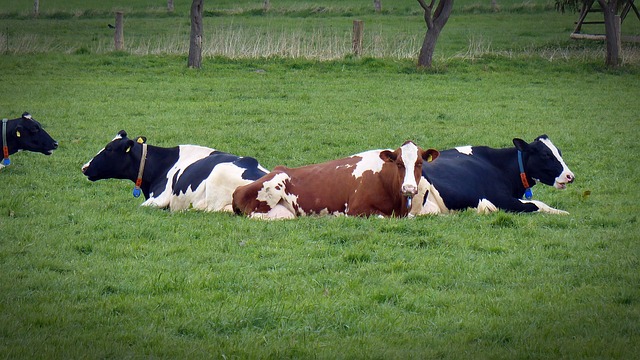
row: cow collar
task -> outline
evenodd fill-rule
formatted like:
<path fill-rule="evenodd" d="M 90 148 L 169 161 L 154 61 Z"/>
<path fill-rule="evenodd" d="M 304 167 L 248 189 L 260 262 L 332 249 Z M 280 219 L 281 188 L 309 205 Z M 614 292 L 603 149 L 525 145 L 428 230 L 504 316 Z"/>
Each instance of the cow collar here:
<path fill-rule="evenodd" d="M 523 185 L 525 189 L 525 197 L 527 200 L 531 200 L 533 195 L 532 192 L 531 187 L 528 182 L 526 173 L 524 172 L 523 157 L 522 152 L 519 150 L 517 151 L 518 155 L 518 162 L 520 174 L 520 177 Z"/>
<path fill-rule="evenodd" d="M 3 120 L 2 118 L 2 138 L 3 144 L 2 148 L 3 152 L 3 156 L 2 165 L 6 166 L 10 165 L 9 153 L 6 134 L 7 128 L 7 123 L 8 119 L 4 118 Z"/>
<path fill-rule="evenodd" d="M 136 199 L 137 198 L 139 197 L 141 193 L 141 189 L 140 188 L 142 183 L 142 179 L 145 165 L 147 153 L 147 144 L 143 142 L 142 147 L 142 154 L 137 178 L 135 182 L 135 186 L 133 191 L 133 195 Z"/>

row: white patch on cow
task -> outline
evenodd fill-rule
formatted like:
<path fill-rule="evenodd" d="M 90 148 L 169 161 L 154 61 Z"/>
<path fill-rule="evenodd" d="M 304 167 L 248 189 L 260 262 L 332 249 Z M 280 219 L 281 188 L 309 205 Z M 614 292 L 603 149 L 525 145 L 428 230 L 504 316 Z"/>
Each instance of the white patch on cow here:
<path fill-rule="evenodd" d="M 285 191 L 285 181 L 290 180 L 290 177 L 285 173 L 277 173 L 273 178 L 269 180 L 264 182 L 262 188 L 258 191 L 257 196 L 257 200 L 264 202 L 272 209 L 286 196 Z"/>
<path fill-rule="evenodd" d="M 292 217 L 295 217 L 296 212 L 295 208 L 298 207 L 297 200 L 298 196 L 293 194 L 288 194 L 286 191 L 285 182 L 291 178 L 285 173 L 279 173 L 269 180 L 264 182 L 261 189 L 258 192 L 256 199 L 259 201 L 265 202 L 271 210 L 265 214 L 253 213 L 252 212 L 251 217 L 270 219 L 275 219 L 290 218 L 288 214 Z M 300 214 L 303 216 L 306 214 L 302 213 Z"/>
<path fill-rule="evenodd" d="M 456 147 L 455 149 L 459 152 L 466 155 L 473 155 L 472 148 L 472 146 L 468 145 L 469 146 L 464 146 Z"/>
<path fill-rule="evenodd" d="M 179 145 L 179 156 L 176 162 L 169 170 L 167 174 L 167 183 L 164 190 L 157 194 L 155 193 L 150 193 L 149 198 L 140 206 L 154 206 L 162 208 L 165 208 L 169 206 L 173 196 L 172 185 L 173 178 L 177 172 L 179 177 L 186 167 L 198 160 L 199 160 L 211 154 L 216 149 L 195 145 Z"/>
<path fill-rule="evenodd" d="M 415 195 L 418 190 L 418 185 L 416 182 L 414 173 L 415 171 L 415 165 L 418 161 L 419 149 L 415 144 L 411 142 L 407 142 L 401 147 L 402 157 L 405 167 L 405 173 L 403 183 L 401 188 L 403 193 L 406 195 Z"/>
<path fill-rule="evenodd" d="M 443 214 L 451 212 L 444 204 L 444 202 L 437 189 L 423 177 L 421 177 L 418 186 L 418 192 L 414 197 L 410 213 L 414 215 L 422 215 Z M 424 200 L 425 194 L 428 193 L 426 201 Z"/>
<path fill-rule="evenodd" d="M 476 210 L 478 214 L 490 214 L 490 213 L 498 211 L 498 209 L 492 202 L 487 199 L 482 198 L 478 203 Z"/>
<path fill-rule="evenodd" d="M 343 169 L 348 169 L 354 167 L 354 165 L 350 164 L 346 164 L 342 165 L 336 166 L 336 170 Z"/>
<path fill-rule="evenodd" d="M 372 150 L 364 152 L 350 156 L 352 157 L 361 157 L 361 160 L 356 164 L 355 168 L 351 174 L 357 179 L 361 177 L 363 173 L 370 170 L 374 173 L 381 172 L 384 162 L 380 157 L 380 152 L 384 150 Z"/>
<path fill-rule="evenodd" d="M 569 183 L 569 179 L 574 179 L 574 174 L 570 170 L 566 164 L 561 156 L 559 151 L 551 141 L 547 138 L 541 138 L 540 141 L 548 147 L 552 152 L 555 157 L 561 164 L 563 168 L 562 172 L 559 176 L 555 178 L 554 187 L 558 189 L 565 189 L 568 181 Z"/>
<path fill-rule="evenodd" d="M 212 211 L 232 211 L 232 193 L 239 187 L 250 183 L 253 181 L 243 179 L 242 175 L 245 169 L 239 167 L 232 163 L 221 163 L 213 168 L 209 176 L 201 183 L 197 185 L 196 189 L 188 188 L 186 193 L 172 196 L 170 203 L 170 210 L 175 211 L 186 210 L 192 208 L 197 210 Z"/>
<path fill-rule="evenodd" d="M 526 200 L 518 199 L 523 203 L 530 203 L 536 205 L 538 208 L 538 212 L 542 212 L 559 215 L 568 215 L 569 213 L 565 211 L 553 208 L 544 203 L 540 201 L 534 200 Z"/>

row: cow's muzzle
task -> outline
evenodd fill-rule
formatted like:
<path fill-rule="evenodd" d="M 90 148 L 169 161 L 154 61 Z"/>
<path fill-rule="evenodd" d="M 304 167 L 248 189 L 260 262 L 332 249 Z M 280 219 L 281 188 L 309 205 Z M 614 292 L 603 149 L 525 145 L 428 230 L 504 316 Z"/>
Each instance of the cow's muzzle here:
<path fill-rule="evenodd" d="M 562 174 L 555 180 L 554 187 L 558 189 L 566 189 L 568 183 L 570 183 L 574 182 L 575 178 L 574 174 L 570 172 L 567 172 Z"/>
<path fill-rule="evenodd" d="M 417 186 L 409 184 L 404 184 L 402 187 L 402 192 L 403 196 L 410 197 L 411 197 L 417 194 L 418 190 Z"/>

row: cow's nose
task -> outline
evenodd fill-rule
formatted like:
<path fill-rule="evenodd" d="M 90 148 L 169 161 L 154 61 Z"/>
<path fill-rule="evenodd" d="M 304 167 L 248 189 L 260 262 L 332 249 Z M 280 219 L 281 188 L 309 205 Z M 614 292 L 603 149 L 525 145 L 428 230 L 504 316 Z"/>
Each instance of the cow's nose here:
<path fill-rule="evenodd" d="M 569 183 L 571 183 L 575 180 L 575 176 L 572 174 L 568 174 L 567 173 L 566 178 Z"/>
<path fill-rule="evenodd" d="M 56 140 L 53 144 L 54 149 L 57 149 L 58 147 L 58 143 Z"/>
<path fill-rule="evenodd" d="M 402 191 L 405 196 L 413 195 L 417 194 L 417 187 L 413 185 L 407 184 L 402 186 Z"/>
<path fill-rule="evenodd" d="M 88 167 L 87 165 L 84 165 L 81 170 L 82 170 L 83 175 L 86 171 Z"/>

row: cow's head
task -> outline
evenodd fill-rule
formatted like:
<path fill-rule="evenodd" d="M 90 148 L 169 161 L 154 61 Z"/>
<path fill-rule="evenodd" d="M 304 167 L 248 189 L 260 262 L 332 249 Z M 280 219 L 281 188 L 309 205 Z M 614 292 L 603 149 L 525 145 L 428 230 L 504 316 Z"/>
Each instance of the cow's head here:
<path fill-rule="evenodd" d="M 513 142 L 517 149 L 521 151 L 524 155 L 524 165 L 526 174 L 535 180 L 554 187 L 558 189 L 565 189 L 567 184 L 573 182 L 575 178 L 574 174 L 569 169 L 562 158 L 560 150 L 550 141 L 547 135 L 541 135 L 531 143 L 526 143 L 523 139 L 514 138 Z"/>
<path fill-rule="evenodd" d="M 112 141 L 105 146 L 97 155 L 90 160 L 82 167 L 82 171 L 89 180 L 94 181 L 102 179 L 129 179 L 135 181 L 140 163 L 140 154 L 135 154 L 132 150 L 137 144 L 146 142 L 146 138 L 140 136 L 137 141 L 128 138 L 125 131 L 121 130 Z"/>
<path fill-rule="evenodd" d="M 436 159 L 439 155 L 438 151 L 433 149 L 423 150 L 411 141 L 407 141 L 399 148 L 394 151 L 385 150 L 380 153 L 380 157 L 383 161 L 393 163 L 397 166 L 398 174 L 398 179 L 402 179 L 401 190 L 402 195 L 408 197 L 414 196 L 418 191 L 418 182 L 421 176 L 423 160 L 429 162 Z"/>
<path fill-rule="evenodd" d="M 44 130 L 39 122 L 32 118 L 29 113 L 25 112 L 17 121 L 17 125 L 11 129 L 11 133 L 6 135 L 15 139 L 18 145 L 18 149 L 42 153 L 46 155 L 51 155 L 58 146 L 58 143 Z"/>

